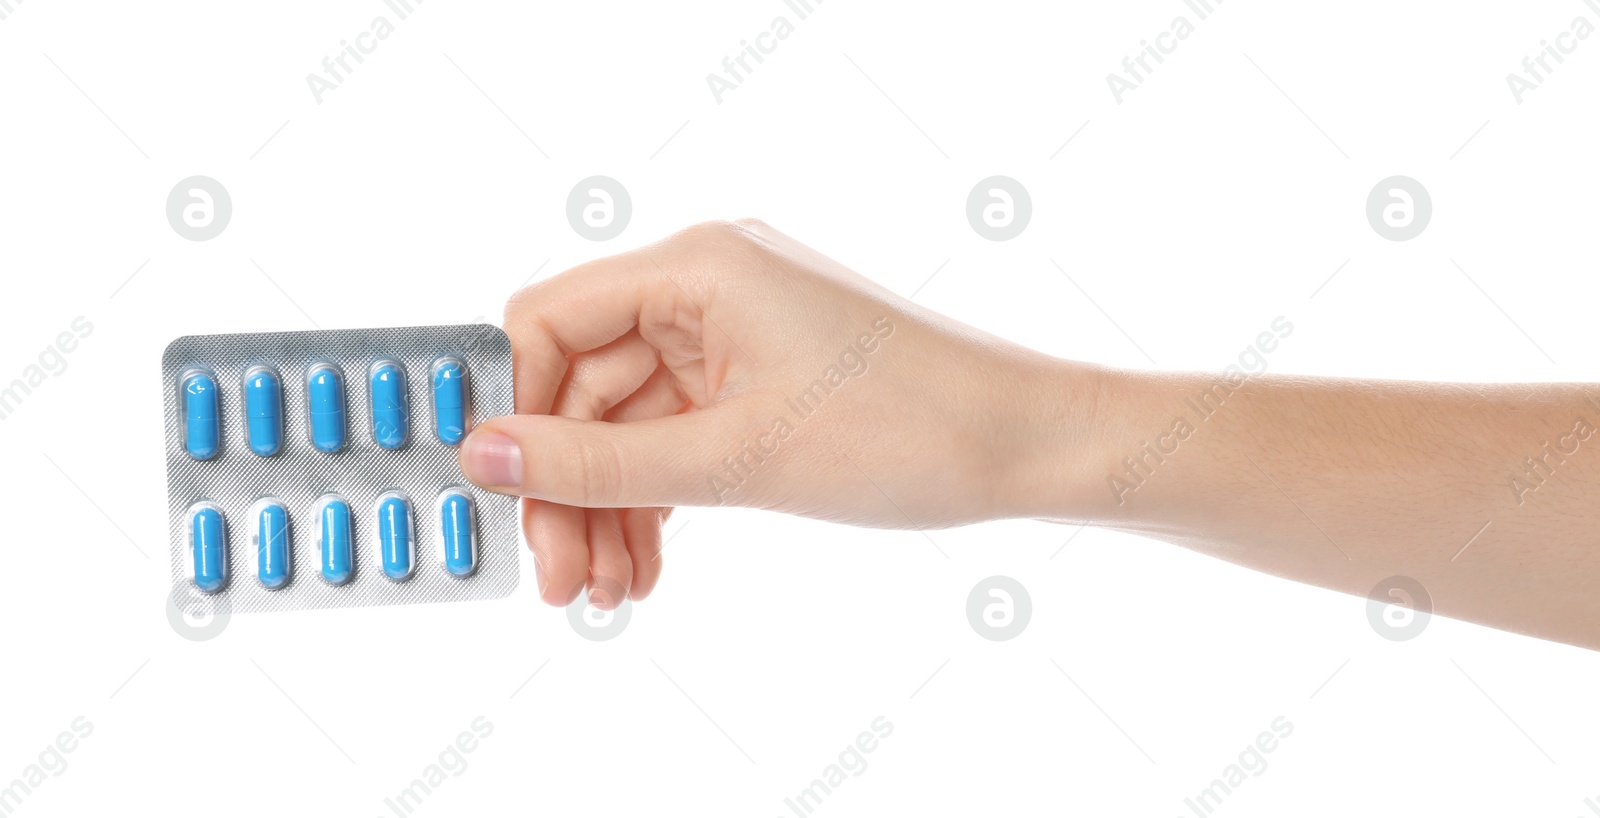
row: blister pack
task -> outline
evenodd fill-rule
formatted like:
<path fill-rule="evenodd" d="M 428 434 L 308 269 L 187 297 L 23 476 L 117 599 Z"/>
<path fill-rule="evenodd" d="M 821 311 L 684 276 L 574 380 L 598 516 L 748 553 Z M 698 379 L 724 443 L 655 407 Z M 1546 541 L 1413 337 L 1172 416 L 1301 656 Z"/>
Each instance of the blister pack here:
<path fill-rule="evenodd" d="M 513 412 L 512 361 L 508 337 L 497 326 L 473 325 L 190 336 L 169 343 L 162 362 L 171 564 L 173 584 L 223 599 L 234 613 L 499 598 L 511 594 L 519 580 L 517 499 L 484 491 L 466 482 L 459 469 L 456 448 L 476 421 Z"/>

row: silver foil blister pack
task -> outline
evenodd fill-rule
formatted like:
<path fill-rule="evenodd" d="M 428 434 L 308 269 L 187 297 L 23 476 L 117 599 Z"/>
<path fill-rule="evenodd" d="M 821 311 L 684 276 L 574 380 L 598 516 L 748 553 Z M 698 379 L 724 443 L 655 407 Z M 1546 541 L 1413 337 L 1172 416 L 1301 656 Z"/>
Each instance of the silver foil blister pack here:
<path fill-rule="evenodd" d="M 484 491 L 466 482 L 458 467 L 457 445 L 475 423 L 513 411 L 512 360 L 508 337 L 497 326 L 472 325 L 187 336 L 169 343 L 162 360 L 171 565 L 173 586 L 209 595 L 235 613 L 490 599 L 510 595 L 520 579 L 517 499 Z"/>

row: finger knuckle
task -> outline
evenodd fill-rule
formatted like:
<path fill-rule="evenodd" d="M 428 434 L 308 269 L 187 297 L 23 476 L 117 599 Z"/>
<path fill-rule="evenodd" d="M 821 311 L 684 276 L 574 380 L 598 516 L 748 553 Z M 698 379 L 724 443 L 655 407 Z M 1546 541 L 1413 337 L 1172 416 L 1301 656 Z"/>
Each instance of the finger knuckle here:
<path fill-rule="evenodd" d="M 563 494 L 573 503 L 585 507 L 603 506 L 612 502 L 622 491 L 622 476 L 621 459 L 616 445 L 607 438 L 596 436 L 568 437 L 557 445 L 554 454 L 558 473 L 566 477 Z"/>
<path fill-rule="evenodd" d="M 583 420 L 599 420 L 610 407 L 607 400 L 602 396 L 596 393 L 585 391 L 576 395 L 573 403 L 570 408 L 571 416 Z"/>
<path fill-rule="evenodd" d="M 753 219 L 740 219 L 733 221 L 719 220 L 699 223 L 683 230 L 675 237 L 680 244 L 702 252 L 713 251 L 742 256 L 763 243 L 756 232 L 766 229 L 762 223 Z"/>
<path fill-rule="evenodd" d="M 723 239 L 740 233 L 739 228 L 735 222 L 724 220 L 711 220 L 692 225 L 680 231 L 677 236 L 686 240 L 699 241 L 718 239 Z"/>
<path fill-rule="evenodd" d="M 503 311 L 504 324 L 509 327 L 519 325 L 522 319 L 532 314 L 534 306 L 537 302 L 534 296 L 534 289 L 540 285 L 536 283 L 519 288 L 508 300 Z"/>

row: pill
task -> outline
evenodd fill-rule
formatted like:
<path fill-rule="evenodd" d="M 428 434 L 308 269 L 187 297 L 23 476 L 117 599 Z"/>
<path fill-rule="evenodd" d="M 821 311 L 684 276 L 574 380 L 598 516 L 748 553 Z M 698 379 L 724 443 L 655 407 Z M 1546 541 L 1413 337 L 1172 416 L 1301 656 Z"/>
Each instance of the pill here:
<path fill-rule="evenodd" d="M 377 508 L 380 555 L 384 573 L 392 580 L 401 581 L 411 577 L 415 564 L 413 523 L 409 505 L 404 496 L 397 492 L 389 492 L 379 497 Z"/>
<path fill-rule="evenodd" d="M 318 451 L 329 453 L 338 452 L 345 444 L 345 408 L 342 379 L 339 369 L 330 363 L 322 362 L 312 366 L 308 373 L 307 386 L 311 442 Z"/>
<path fill-rule="evenodd" d="M 392 359 L 380 359 L 372 365 L 369 374 L 373 434 L 378 445 L 385 449 L 397 449 L 405 444 L 407 436 L 407 409 L 405 391 L 404 374 L 399 364 Z"/>
<path fill-rule="evenodd" d="M 209 459 L 217 454 L 219 444 L 218 403 L 216 384 L 213 378 L 205 372 L 190 370 L 181 376 L 184 407 L 184 437 L 185 449 L 191 457 L 200 460 Z"/>
<path fill-rule="evenodd" d="M 286 507 L 279 501 L 269 498 L 258 501 L 251 509 L 252 516 L 257 522 L 252 544 L 255 549 L 259 582 L 269 590 L 276 590 L 288 584 L 292 570 L 291 534 Z"/>
<path fill-rule="evenodd" d="M 349 504 L 338 495 L 330 494 L 318 499 L 314 512 L 318 520 L 318 541 L 321 574 L 326 581 L 336 586 L 350 581 L 353 571 L 352 535 Z"/>
<path fill-rule="evenodd" d="M 224 517 L 219 507 L 208 501 L 200 501 L 189 508 L 193 581 L 198 589 L 206 593 L 215 593 L 223 588 L 227 580 L 227 562 Z"/>
<path fill-rule="evenodd" d="M 466 400 L 467 390 L 465 366 L 456 358 L 444 357 L 435 362 L 432 371 L 432 390 L 436 433 L 439 440 L 447 445 L 453 446 L 461 442 L 466 433 Z"/>
<path fill-rule="evenodd" d="M 249 448 L 257 455 L 270 456 L 277 454 L 281 443 L 282 421 L 282 399 L 280 382 L 276 373 L 264 366 L 255 366 L 245 371 L 243 388 Z"/>
<path fill-rule="evenodd" d="M 439 496 L 438 509 L 440 518 L 445 568 L 451 574 L 458 577 L 465 577 L 473 573 L 477 564 L 477 546 L 474 511 L 470 497 L 460 488 L 448 488 Z"/>

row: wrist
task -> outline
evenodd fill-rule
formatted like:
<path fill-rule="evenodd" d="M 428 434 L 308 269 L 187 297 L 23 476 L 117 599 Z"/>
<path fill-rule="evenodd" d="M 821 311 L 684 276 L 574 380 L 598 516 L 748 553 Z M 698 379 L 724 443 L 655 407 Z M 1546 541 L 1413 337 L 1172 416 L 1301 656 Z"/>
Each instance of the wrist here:
<path fill-rule="evenodd" d="M 1133 410 L 1131 373 L 1089 364 L 1041 356 L 1022 363 L 1012 381 L 1017 393 L 999 396 L 1009 409 L 1002 412 L 995 450 L 1002 462 L 995 463 L 999 478 L 992 494 L 998 518 L 1030 518 L 1077 522 L 1103 521 L 1115 515 L 1116 500 L 1108 484 L 1107 463 L 1112 463 L 1111 442 L 1125 437 L 1119 430 Z"/>

